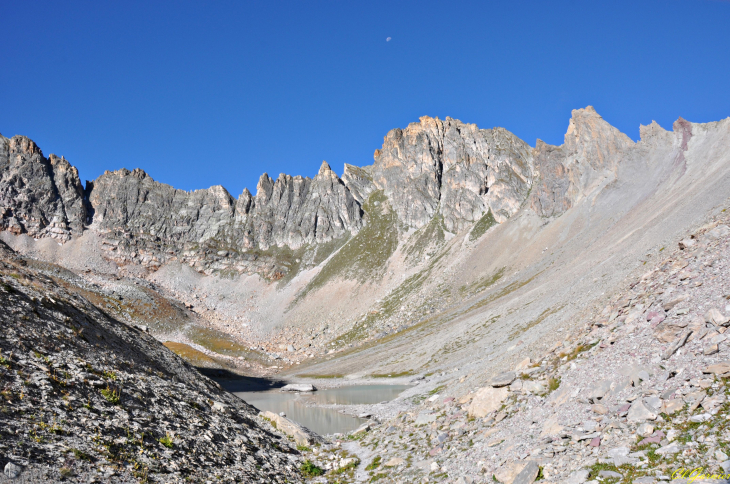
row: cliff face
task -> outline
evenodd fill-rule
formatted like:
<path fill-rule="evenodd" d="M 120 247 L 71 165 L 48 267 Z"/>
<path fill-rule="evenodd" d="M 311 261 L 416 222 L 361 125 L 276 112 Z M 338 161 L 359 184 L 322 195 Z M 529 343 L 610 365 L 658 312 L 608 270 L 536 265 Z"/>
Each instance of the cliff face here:
<path fill-rule="evenodd" d="M 296 249 L 305 244 L 326 242 L 350 233 L 357 233 L 363 222 L 363 214 L 360 204 L 343 182 L 331 169 L 327 163 L 323 162 L 317 175 L 312 179 L 299 176 L 293 177 L 281 174 L 275 182 L 266 174 L 262 175 L 257 186 L 257 195 L 252 199 L 246 191 L 239 200 L 237 224 L 247 235 L 243 243 L 249 247 L 258 246 L 266 248 L 272 245 L 285 245 Z"/>
<path fill-rule="evenodd" d="M 532 207 L 540 216 L 550 216 L 559 214 L 570 208 L 576 202 L 589 194 L 608 181 L 614 179 L 621 159 L 634 144 L 630 138 L 606 122 L 592 107 L 588 105 L 586 109 L 573 110 L 563 145 L 559 147 L 547 144 L 539 140 L 533 152 L 536 169 L 539 175 L 531 202 Z"/>
<path fill-rule="evenodd" d="M 437 213 L 443 216 L 446 229 L 452 232 L 459 232 L 480 218 L 491 209 L 497 221 L 502 222 L 515 213 L 529 190 L 532 180 L 532 156 L 528 145 L 504 129 L 481 130 L 472 124 L 466 124 L 448 117 L 444 121 L 423 116 L 419 123 L 412 123 L 405 130 L 394 129 L 385 137 L 383 148 L 374 153 L 373 184 L 384 190 L 403 224 L 417 228 L 423 226 Z"/>
<path fill-rule="evenodd" d="M 61 240 L 68 240 L 73 235 L 80 235 L 87 219 L 87 210 L 77 169 L 69 164 L 65 159 L 52 154 L 46 159 L 40 149 L 33 141 L 23 136 L 16 136 L 10 139 L 0 136 L 0 229 L 11 231 L 16 234 L 27 233 L 34 237 L 51 237 Z"/>
<path fill-rule="evenodd" d="M 615 177 L 618 163 L 634 143 L 589 108 L 574 111 L 562 147 L 548 145 L 539 141 L 534 149 L 504 128 L 484 129 L 456 120 L 425 117 L 403 129 L 389 131 L 380 150 L 376 150 L 373 165 L 364 167 L 346 165 L 340 179 L 325 161 L 314 179 L 282 174 L 275 180 L 265 174 L 261 176 L 254 196 L 247 189 L 236 199 L 221 186 L 188 192 L 157 182 L 140 169 L 106 172 L 83 190 L 76 169 L 62 158 L 51 155 L 47 160 L 34 142 L 24 137 L 0 138 L 0 228 L 37 237 L 53 237 L 63 241 L 82 234 L 86 226 L 102 235 L 109 258 L 121 263 L 137 262 L 153 269 L 170 260 L 181 260 L 204 272 L 228 269 L 274 276 L 289 271 L 278 256 L 282 250 L 291 253 L 337 239 L 341 241 L 359 232 L 368 219 L 363 207 L 374 190 L 382 190 L 403 228 L 421 228 L 436 216 L 442 217 L 444 229 L 455 234 L 466 230 L 490 212 L 497 223 L 503 223 L 529 201 L 529 205 L 539 216 L 556 216 Z"/>

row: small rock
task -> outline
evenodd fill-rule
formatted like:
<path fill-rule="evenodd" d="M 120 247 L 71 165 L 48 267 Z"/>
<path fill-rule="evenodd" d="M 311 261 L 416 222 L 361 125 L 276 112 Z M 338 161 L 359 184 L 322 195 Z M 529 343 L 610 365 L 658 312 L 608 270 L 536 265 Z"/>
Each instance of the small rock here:
<path fill-rule="evenodd" d="M 636 399 L 629 409 L 627 417 L 629 421 L 634 422 L 641 422 L 647 420 L 655 420 L 657 417 L 657 413 L 647 407 L 641 399 Z"/>
<path fill-rule="evenodd" d="M 9 461 L 4 468 L 4 473 L 9 479 L 14 479 L 20 476 L 22 469 L 21 467 Z"/>
<path fill-rule="evenodd" d="M 637 429 L 638 436 L 639 435 L 643 437 L 647 437 L 651 435 L 654 431 L 654 426 L 648 423 L 642 423 Z"/>
<path fill-rule="evenodd" d="M 621 479 L 623 476 L 619 473 L 612 471 L 607 470 L 603 470 L 599 472 L 599 477 L 606 478 L 614 478 Z"/>
<path fill-rule="evenodd" d="M 513 484 L 530 484 L 534 482 L 537 477 L 539 473 L 539 464 L 535 461 L 529 461 L 525 467 L 514 479 Z"/>
<path fill-rule="evenodd" d="M 284 392 L 309 392 L 316 391 L 316 389 L 313 385 L 309 384 L 288 384 L 283 387 L 280 390 Z"/>
<path fill-rule="evenodd" d="M 591 406 L 592 411 L 597 414 L 602 415 L 604 415 L 608 413 L 608 409 L 605 405 L 599 404 L 595 404 Z"/>
<path fill-rule="evenodd" d="M 394 457 L 384 464 L 387 467 L 394 467 L 405 464 L 405 459 L 401 458 Z"/>
<path fill-rule="evenodd" d="M 499 388 L 507 386 L 511 384 L 515 380 L 517 376 L 515 372 L 509 371 L 510 372 L 505 372 L 498 375 L 494 377 L 489 381 L 489 385 L 495 388 Z"/>

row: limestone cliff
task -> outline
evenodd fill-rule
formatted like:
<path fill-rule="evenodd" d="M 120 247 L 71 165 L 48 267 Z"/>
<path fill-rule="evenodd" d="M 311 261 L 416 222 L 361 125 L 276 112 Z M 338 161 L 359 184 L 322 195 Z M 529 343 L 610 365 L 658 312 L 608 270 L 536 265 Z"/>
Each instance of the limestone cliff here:
<path fill-rule="evenodd" d="M 156 181 L 140 169 L 106 172 L 83 190 L 76 168 L 54 154 L 46 159 L 35 143 L 26 137 L 0 138 L 0 228 L 18 234 L 54 238 L 63 241 L 82 234 L 87 227 L 101 235 L 108 257 L 120 264 L 135 262 L 152 269 L 176 259 L 207 273 L 222 270 L 263 274 L 277 279 L 299 262 L 307 248 L 356 235 L 369 219 L 363 208 L 373 192 L 382 191 L 400 222 L 396 230 L 424 227 L 434 216 L 442 217 L 444 229 L 453 233 L 463 232 L 490 213 L 496 222 L 503 223 L 527 203 L 540 217 L 558 215 L 615 178 L 621 159 L 635 143 L 603 120 L 591 106 L 573 111 L 563 146 L 552 146 L 539 141 L 534 149 L 504 128 L 484 129 L 456 120 L 425 117 L 403 129 L 390 130 L 381 149 L 375 151 L 373 166 L 358 167 L 346 164 L 340 179 L 325 161 L 314 178 L 280 174 L 276 180 L 263 173 L 253 195 L 246 188 L 237 200 L 222 186 L 187 192 Z M 677 163 L 681 162 L 684 136 L 677 146 Z"/>
<path fill-rule="evenodd" d="M 528 145 L 504 129 L 481 130 L 472 124 L 466 124 L 448 117 L 443 121 L 436 118 L 422 117 L 419 123 L 412 123 L 405 129 L 393 129 L 385 138 L 382 149 L 376 151 L 374 156 L 373 179 L 376 187 L 383 189 L 404 224 L 417 228 L 423 226 L 438 212 L 443 216 L 446 229 L 456 233 L 478 220 L 490 209 L 498 222 L 503 222 L 518 210 L 532 184 L 532 155 Z"/>

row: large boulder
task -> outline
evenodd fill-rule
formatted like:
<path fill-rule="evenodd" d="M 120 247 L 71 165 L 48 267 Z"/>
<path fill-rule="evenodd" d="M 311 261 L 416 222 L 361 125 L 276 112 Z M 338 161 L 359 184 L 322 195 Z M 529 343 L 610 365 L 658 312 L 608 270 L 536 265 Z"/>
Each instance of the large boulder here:
<path fill-rule="evenodd" d="M 499 388 L 486 387 L 479 389 L 468 407 L 467 406 L 467 411 L 470 416 L 481 418 L 495 411 L 499 410 L 503 402 L 509 395 L 509 389 L 505 387 Z"/>

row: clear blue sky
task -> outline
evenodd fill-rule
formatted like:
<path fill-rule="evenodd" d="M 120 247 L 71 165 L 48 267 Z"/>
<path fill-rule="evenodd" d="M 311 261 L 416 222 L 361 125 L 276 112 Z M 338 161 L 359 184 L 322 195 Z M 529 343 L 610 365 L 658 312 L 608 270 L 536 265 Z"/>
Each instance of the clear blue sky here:
<path fill-rule="evenodd" d="M 715 121 L 730 116 L 730 2 L 715 0 L 602 1 L 406 2 L 279 2 L 275 1 L 147 2 L 33 2 L 3 2 L 0 37 L 0 133 L 6 136 L 22 134 L 33 138 L 45 152 L 63 155 L 80 169 L 82 180 L 97 178 L 104 170 L 141 167 L 160 181 L 188 190 L 221 184 L 237 197 L 246 185 L 253 192 L 261 172 L 315 175 L 323 158 L 341 175 L 343 163 L 368 165 L 388 130 L 416 121 L 423 115 L 458 118 L 485 128 L 503 126 L 534 146 L 536 138 L 561 145 L 571 109 L 593 105 L 604 118 L 636 140 L 639 126 L 654 119 L 667 129 L 678 116 L 697 122 Z"/>

